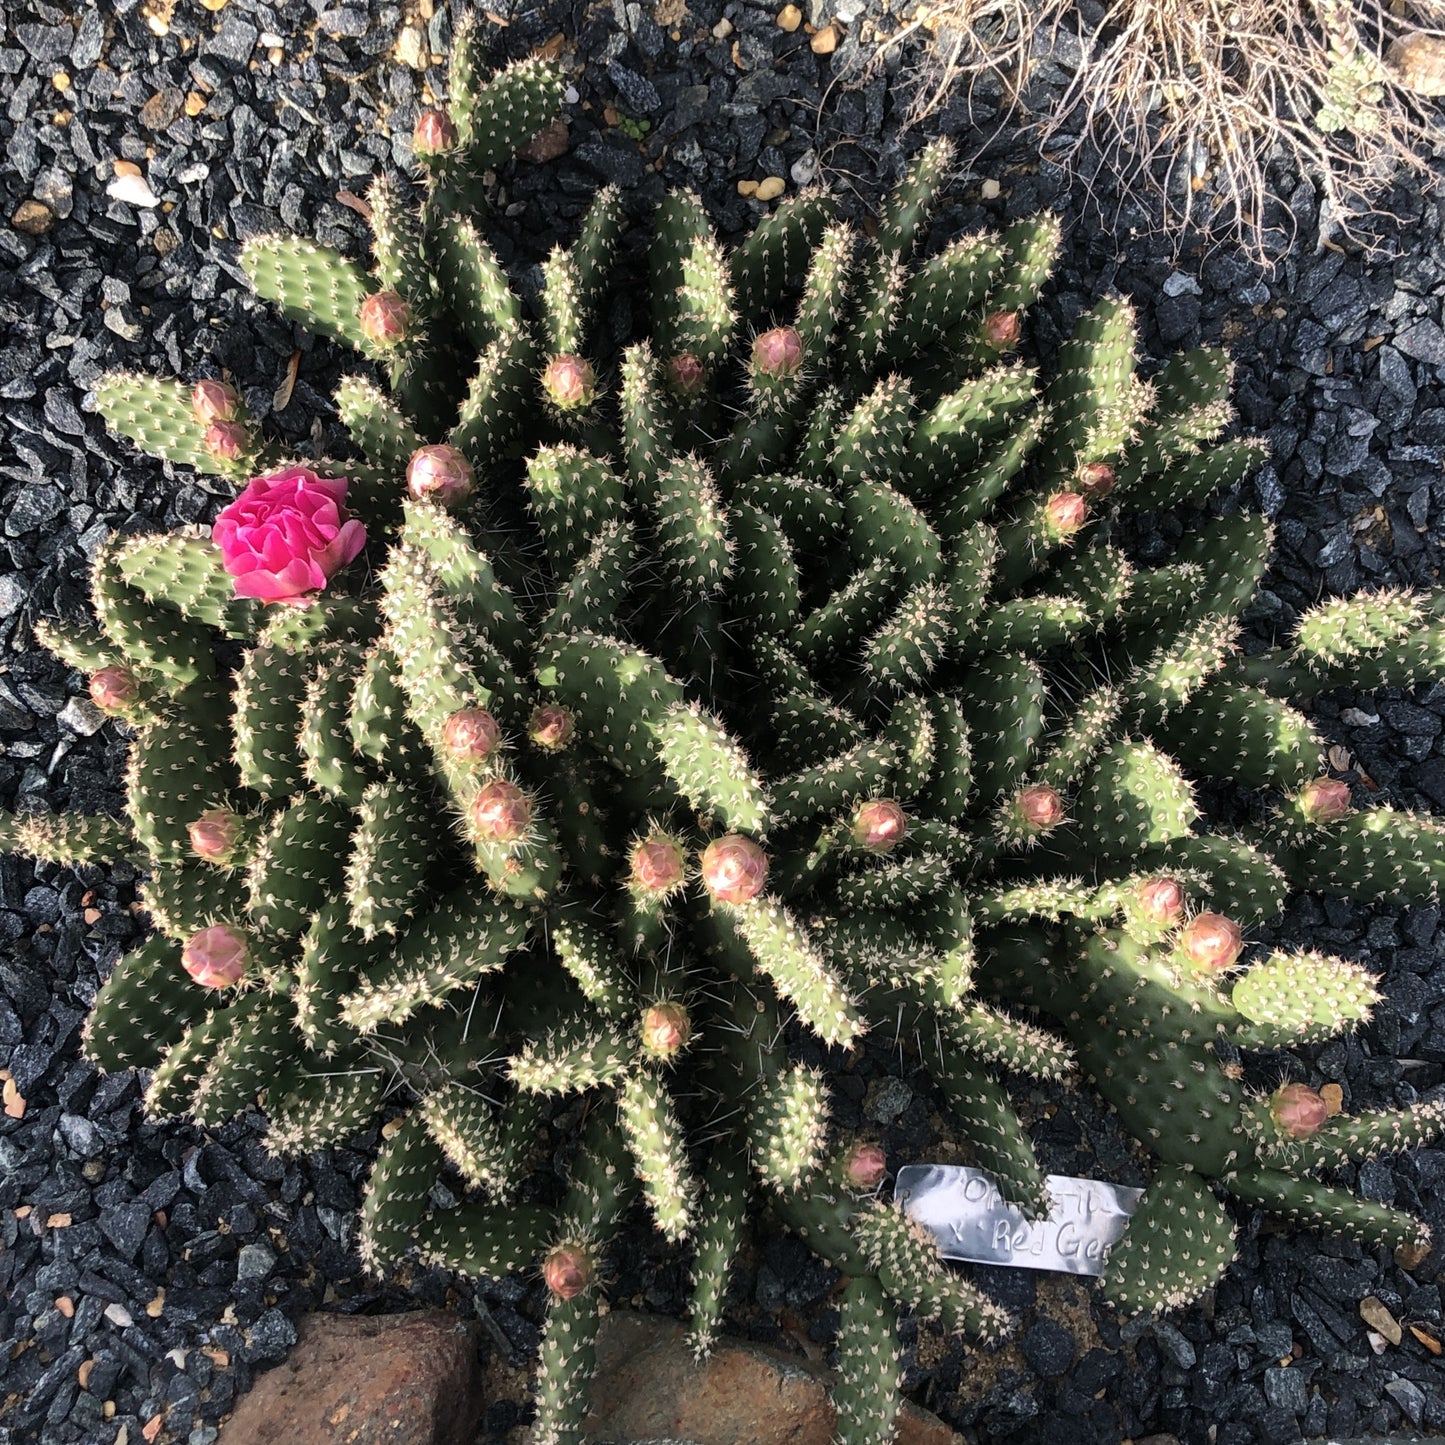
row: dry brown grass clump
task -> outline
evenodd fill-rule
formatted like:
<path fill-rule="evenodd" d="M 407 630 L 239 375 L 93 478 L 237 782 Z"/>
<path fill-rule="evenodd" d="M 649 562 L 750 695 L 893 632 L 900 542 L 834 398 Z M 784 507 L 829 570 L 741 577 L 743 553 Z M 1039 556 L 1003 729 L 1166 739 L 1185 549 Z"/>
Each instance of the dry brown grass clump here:
<path fill-rule="evenodd" d="M 1158 0 L 920 0 L 908 23 L 873 56 L 875 61 L 910 34 L 932 31 L 931 60 L 919 78 L 910 118 L 921 121 L 960 86 L 971 97 L 978 81 L 995 76 L 1015 104 L 1023 98 L 1040 58 L 1081 53 L 1060 106 L 1030 119 L 1042 153 L 1076 170 L 1086 152 L 1095 153 L 1125 192 L 1150 191 L 1162 216 L 1193 222 L 1206 232 L 1232 232 L 1257 256 L 1290 237 L 1272 233 L 1266 213 L 1272 159 L 1318 182 L 1336 223 L 1353 235 L 1399 166 L 1426 167 L 1421 151 L 1445 135 L 1435 97 L 1445 94 L 1445 0 Z"/>

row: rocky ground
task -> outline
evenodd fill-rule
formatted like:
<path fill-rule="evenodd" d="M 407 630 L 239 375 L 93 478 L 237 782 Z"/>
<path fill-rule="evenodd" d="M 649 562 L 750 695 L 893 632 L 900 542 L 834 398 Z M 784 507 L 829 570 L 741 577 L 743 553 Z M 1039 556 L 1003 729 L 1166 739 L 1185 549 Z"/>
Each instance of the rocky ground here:
<path fill-rule="evenodd" d="M 452 17 L 442 0 L 110 0 L 102 6 L 15 0 L 0 23 L 0 804 L 116 810 L 124 738 L 32 639 L 36 618 L 84 614 L 86 562 L 107 532 L 209 520 L 222 499 L 110 438 L 87 406 L 96 378 L 113 366 L 193 376 L 206 360 L 231 372 L 268 430 L 301 441 L 332 426 L 327 398 L 341 361 L 250 300 L 236 261 L 242 239 L 284 227 L 358 253 L 366 233 L 354 202 L 378 170 L 406 172 L 411 119 L 441 72 Z M 520 1366 L 536 1345 L 541 1287 L 520 1280 L 469 1287 L 429 1273 L 377 1285 L 360 1278 L 348 1231 L 375 1137 L 298 1162 L 273 1161 L 254 1117 L 213 1133 L 141 1122 L 134 1080 L 98 1077 L 78 1059 L 78 1029 L 102 976 L 142 929 L 128 868 L 60 870 L 5 856 L 0 866 L 0 1438 L 54 1442 L 211 1441 L 236 1395 L 293 1343 L 297 1315 L 318 1306 L 363 1313 L 429 1302 L 484 1317 L 486 1348 Z M 1052 207 L 1068 220 L 1068 252 L 1032 327 L 1043 357 L 1092 299 L 1113 288 L 1138 302 L 1150 360 L 1205 340 L 1231 346 L 1244 425 L 1269 436 L 1274 460 L 1228 504 L 1261 508 L 1277 521 L 1279 554 L 1252 622 L 1269 634 L 1323 593 L 1438 580 L 1445 531 L 1444 208 L 1415 181 L 1397 187 L 1373 257 L 1320 235 L 1310 184 L 1281 178 L 1299 238 L 1274 271 L 1262 272 L 1230 247 L 1179 246 L 1125 206 L 1097 207 L 1007 130 L 959 178 L 934 237 Z M 922 1334 L 909 1348 L 911 1393 L 977 1442 L 1114 1442 L 1168 1431 L 1189 1445 L 1271 1445 L 1313 1435 L 1445 1427 L 1439 1254 L 1406 1271 L 1386 1254 L 1245 1220 L 1239 1259 L 1207 1303 L 1162 1323 L 1120 1328 L 1080 1282 L 1019 1271 L 973 1271 L 1021 1317 L 1015 1342 L 991 1356 Z M 524 275 L 572 225 L 600 181 L 627 186 L 639 211 L 669 185 L 697 188 L 729 237 L 746 230 L 763 208 L 738 181 L 827 179 L 857 215 L 869 211 L 922 137 L 899 129 L 914 52 L 902 46 L 871 80 L 858 73 L 875 0 L 813 0 L 802 29 L 780 29 L 773 1 L 666 0 L 514 7 L 498 0 L 498 55 L 511 58 L 553 38 L 576 60 L 564 155 L 498 176 L 501 258 Z M 1272 1063 L 1278 1074 L 1339 1084 L 1347 1108 L 1411 1100 L 1445 1076 L 1445 944 L 1438 909 L 1372 910 L 1302 898 L 1278 931 L 1378 968 L 1390 1001 L 1359 1037 Z M 1321 701 L 1317 716 L 1364 789 L 1400 804 L 1445 812 L 1445 687 Z M 740 1334 L 816 1352 L 831 1340 L 833 1275 L 796 1242 L 764 1227 L 738 1278 L 731 1323 Z M 878 1126 L 894 1163 L 947 1156 L 938 1102 L 914 1060 L 879 1045 L 837 1082 L 839 1123 Z M 1038 1089 L 1023 1098 L 1049 1169 L 1141 1183 L 1140 1161 L 1090 1099 Z M 676 1314 L 685 1290 L 684 1259 L 639 1229 L 618 1257 L 614 1300 Z M 1359 1168 L 1360 1192 L 1417 1209 L 1445 1228 L 1445 1149 Z M 487 1409 L 483 1440 L 504 1439 L 525 1412 L 505 1399 Z M 967 142 L 977 136 L 960 104 L 929 122 Z M 1167 518 L 1138 545 L 1161 549 L 1184 522 Z M 299 372 L 283 410 L 274 396 L 299 345 Z"/>

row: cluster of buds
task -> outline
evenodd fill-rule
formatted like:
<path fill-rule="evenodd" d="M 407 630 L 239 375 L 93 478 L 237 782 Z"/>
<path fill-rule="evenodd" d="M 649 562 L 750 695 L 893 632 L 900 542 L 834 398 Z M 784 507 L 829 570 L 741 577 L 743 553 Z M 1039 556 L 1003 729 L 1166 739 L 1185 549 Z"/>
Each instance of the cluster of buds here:
<path fill-rule="evenodd" d="M 245 457 L 251 451 L 251 432 L 244 419 L 244 404 L 239 392 L 227 383 L 212 379 L 204 379 L 196 384 L 190 396 L 195 417 L 205 426 L 204 443 L 209 453 L 219 461 L 233 463 Z"/>

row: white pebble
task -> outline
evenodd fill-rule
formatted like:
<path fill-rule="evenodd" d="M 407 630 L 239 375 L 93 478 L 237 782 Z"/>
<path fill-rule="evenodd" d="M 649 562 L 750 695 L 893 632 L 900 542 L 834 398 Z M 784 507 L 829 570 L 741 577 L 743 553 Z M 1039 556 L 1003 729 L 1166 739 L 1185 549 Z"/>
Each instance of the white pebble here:
<path fill-rule="evenodd" d="M 130 1327 L 134 1323 L 132 1314 L 121 1304 L 112 1302 L 105 1309 L 104 1316 L 112 1323 L 122 1328 Z"/>
<path fill-rule="evenodd" d="M 1001 191 L 1000 183 L 996 180 L 990 178 L 983 181 L 981 185 L 980 192 L 982 199 L 987 200 L 997 199 Z"/>
<path fill-rule="evenodd" d="M 106 193 L 112 198 L 134 206 L 152 209 L 161 203 L 143 176 L 124 174 L 114 178 L 106 187 Z"/>

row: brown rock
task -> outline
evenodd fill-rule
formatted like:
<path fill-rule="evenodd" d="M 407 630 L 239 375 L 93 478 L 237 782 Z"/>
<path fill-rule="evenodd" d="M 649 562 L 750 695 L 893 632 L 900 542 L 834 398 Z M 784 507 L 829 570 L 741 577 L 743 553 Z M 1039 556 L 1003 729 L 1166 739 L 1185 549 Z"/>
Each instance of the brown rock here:
<path fill-rule="evenodd" d="M 178 88 L 169 87 L 152 95 L 141 107 L 138 118 L 142 127 L 154 131 L 165 130 L 178 119 L 185 105 L 185 93 Z"/>
<path fill-rule="evenodd" d="M 668 1439 L 699 1445 L 831 1445 L 836 1417 L 827 1396 L 828 1373 L 815 1363 L 770 1348 L 724 1339 L 706 1361 L 696 1362 L 678 1321 L 626 1311 L 614 1311 L 604 1319 L 598 1342 L 598 1374 L 591 1388 L 593 1410 L 586 1425 L 593 1438 L 625 1442 Z M 906 1402 L 899 1416 L 898 1445 L 951 1445 L 961 1439 L 933 1416 Z"/>
<path fill-rule="evenodd" d="M 38 200 L 28 199 L 20 203 L 12 217 L 12 225 L 18 230 L 31 235 L 42 235 L 49 231 L 54 223 L 54 214 L 48 206 Z"/>
<path fill-rule="evenodd" d="M 552 122 L 518 150 L 516 154 L 520 159 L 535 164 L 542 164 L 559 158 L 567 153 L 570 143 L 570 135 L 567 123 L 560 118 Z"/>
<path fill-rule="evenodd" d="M 450 1312 L 432 1310 L 400 1315 L 373 1317 L 316 1314 L 301 1322 L 298 1342 L 284 1363 L 258 1377 L 220 1433 L 221 1445 L 422 1445 L 472 1445 L 481 1409 L 475 1342 L 469 1328 Z"/>

